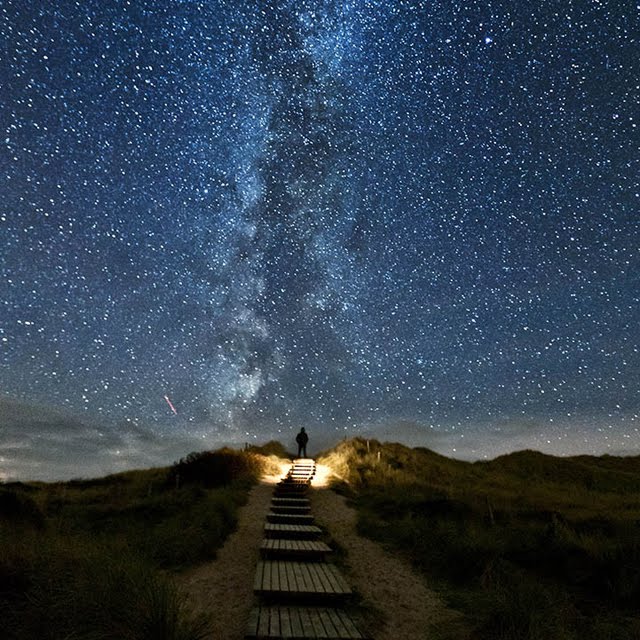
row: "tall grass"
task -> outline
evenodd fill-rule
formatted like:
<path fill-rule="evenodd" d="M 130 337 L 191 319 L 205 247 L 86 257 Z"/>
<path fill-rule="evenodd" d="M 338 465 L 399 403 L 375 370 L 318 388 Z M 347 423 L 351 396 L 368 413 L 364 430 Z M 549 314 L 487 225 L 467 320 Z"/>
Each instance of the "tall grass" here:
<path fill-rule="evenodd" d="M 0 545 L 0 582 L 5 586 L 0 593 L 0 628 L 4 627 L 2 637 L 14 640 L 77 638 L 96 640 L 122 638 L 144 640 L 197 640 L 206 636 L 207 620 L 192 617 L 171 581 L 137 555 L 117 547 L 92 542 L 86 538 L 40 534 L 14 541 L 12 545 Z"/>
<path fill-rule="evenodd" d="M 238 507 L 244 503 L 249 489 L 262 469 L 260 456 L 229 450 L 192 454 L 170 468 L 128 472 L 104 478 L 63 483 L 14 483 L 0 486 L 0 638 L 57 640 L 68 639 L 195 640 L 206 636 L 207 620 L 191 616 L 168 572 L 213 558 L 216 550 L 235 527 Z"/>
<path fill-rule="evenodd" d="M 333 466 L 345 481 L 342 487 L 359 510 L 359 531 L 402 552 L 436 584 L 473 622 L 478 639 L 504 640 L 640 638 L 640 617 L 636 609 L 640 596 L 640 497 L 634 489 L 640 486 L 640 459 L 600 458 L 559 459 L 532 452 L 521 452 L 486 463 L 468 463 L 445 458 L 427 450 L 359 440 L 342 443 L 319 460 Z"/>

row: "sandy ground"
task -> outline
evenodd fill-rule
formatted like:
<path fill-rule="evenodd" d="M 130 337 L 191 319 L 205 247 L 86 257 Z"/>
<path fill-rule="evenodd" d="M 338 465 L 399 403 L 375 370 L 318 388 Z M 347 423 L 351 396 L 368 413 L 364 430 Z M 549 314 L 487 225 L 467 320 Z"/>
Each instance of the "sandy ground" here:
<path fill-rule="evenodd" d="M 424 579 L 415 572 L 409 563 L 385 551 L 382 546 L 358 535 L 356 531 L 356 511 L 348 506 L 344 498 L 325 488 L 312 491 L 312 512 L 320 525 L 326 528 L 332 537 L 346 554 L 346 576 L 351 585 L 362 597 L 362 608 L 373 608 L 375 613 L 365 617 L 363 630 L 374 640 L 422 640 L 447 638 L 461 640 L 468 636 L 459 613 L 447 608 L 438 595 L 427 587 Z"/>
<path fill-rule="evenodd" d="M 238 527 L 219 551 L 215 560 L 185 572 L 178 577 L 178 583 L 194 612 L 209 614 L 212 622 L 209 640 L 243 640 L 249 613 L 253 603 L 253 585 L 256 565 L 264 526 L 274 486 L 274 479 L 269 477 L 269 483 L 258 483 L 251 491 L 247 502 L 238 512 Z"/>
<path fill-rule="evenodd" d="M 355 526 L 357 513 L 346 505 L 345 499 L 325 487 L 312 490 L 312 513 L 346 554 L 345 576 L 362 598 L 361 605 L 366 614 L 364 619 L 365 629 L 373 640 L 429 640 L 447 638 L 461 640 L 466 637 L 458 615 L 446 607 L 438 596 L 427 588 L 423 579 L 416 574 L 408 563 L 387 552 L 379 545 L 358 535 Z M 178 577 L 178 583 L 195 613 L 205 612 L 211 615 L 212 625 L 209 640 L 239 640 L 243 639 L 249 612 L 254 602 L 252 588 L 263 528 L 276 478 L 270 476 L 251 490 L 247 504 L 240 509 L 238 527 L 219 551 L 216 560 L 187 571 Z"/>

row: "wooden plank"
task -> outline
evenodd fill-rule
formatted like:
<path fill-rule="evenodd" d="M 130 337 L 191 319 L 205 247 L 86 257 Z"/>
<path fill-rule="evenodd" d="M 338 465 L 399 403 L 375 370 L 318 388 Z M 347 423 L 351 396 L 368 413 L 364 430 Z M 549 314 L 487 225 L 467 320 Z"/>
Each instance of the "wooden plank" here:
<path fill-rule="evenodd" d="M 264 562 L 258 562 L 256 569 L 256 572 L 254 582 L 254 591 L 259 591 L 262 587 L 263 582 L 264 566 Z"/>
<path fill-rule="evenodd" d="M 302 637 L 303 632 L 303 628 L 302 623 L 300 617 L 300 612 L 299 608 L 289 608 L 290 619 L 291 625 L 291 629 L 293 637 L 298 638 Z"/>
<path fill-rule="evenodd" d="M 264 581 L 263 580 L 262 591 L 274 591 L 274 580 L 275 582 L 273 567 L 273 562 L 265 562 Z"/>
<path fill-rule="evenodd" d="M 298 525 L 288 524 L 266 523 L 264 527 L 265 536 L 269 538 L 302 538 L 306 539 L 311 538 L 317 538 L 321 533 L 321 529 L 314 525 Z"/>
<path fill-rule="evenodd" d="M 290 590 L 289 587 L 287 572 L 287 567 L 285 562 L 278 562 L 277 565 L 278 565 L 279 587 L 279 591 L 286 592 Z"/>
<path fill-rule="evenodd" d="M 342 592 L 348 594 L 353 593 L 350 586 L 338 568 L 331 564 L 326 565 L 329 567 Z"/>
<path fill-rule="evenodd" d="M 275 495 L 279 496 L 287 494 L 294 495 L 297 497 L 303 497 L 308 495 L 309 483 L 305 482 L 300 482 L 284 481 L 277 485 L 274 491 Z"/>
<path fill-rule="evenodd" d="M 282 489 L 278 489 L 275 493 L 275 497 L 295 497 L 293 498 L 303 497 L 307 494 L 307 490 L 300 490 L 296 488 L 284 488 Z"/>
<path fill-rule="evenodd" d="M 310 525 L 314 523 L 314 516 L 306 514 L 298 514 L 276 513 L 271 512 L 267 514 L 267 521 L 273 523 L 288 524 L 305 525 L 303 524 Z"/>
<path fill-rule="evenodd" d="M 288 639 L 293 637 L 292 625 L 291 622 L 290 611 L 288 607 L 279 607 L 280 619 L 280 634 L 283 639 Z"/>
<path fill-rule="evenodd" d="M 330 615 L 330 611 L 324 608 L 320 608 L 318 612 L 319 616 L 324 628 L 328 638 L 336 638 L 341 637 L 334 625 L 332 616 Z"/>
<path fill-rule="evenodd" d="M 322 592 L 321 588 L 318 584 L 316 577 L 314 573 L 311 569 L 310 565 L 305 563 L 301 563 L 301 570 L 309 587 L 309 593 L 320 593 Z"/>
<path fill-rule="evenodd" d="M 302 572 L 300 563 L 292 563 L 292 571 L 293 571 L 296 588 L 297 592 L 303 592 L 308 590 L 306 583 L 306 580 Z"/>
<path fill-rule="evenodd" d="M 250 613 L 246 638 L 275 638 L 291 640 L 296 639 L 317 639 L 322 638 L 334 640 L 363 640 L 364 637 L 357 628 L 353 619 L 347 612 L 340 608 L 320 607 L 302 607 L 282 605 L 253 607 Z"/>
<path fill-rule="evenodd" d="M 260 614 L 260 607 L 253 607 L 250 612 L 249 617 L 247 624 L 246 630 L 246 636 L 250 637 L 254 637 L 258 635 L 258 631 Z"/>
<path fill-rule="evenodd" d="M 318 563 L 318 574 L 327 593 L 340 593 L 335 582 L 331 573 L 330 567 L 333 566 L 326 563 Z"/>
<path fill-rule="evenodd" d="M 271 594 L 279 596 L 287 595 L 293 597 L 317 597 L 322 599 L 349 596 L 352 592 L 350 588 L 335 566 L 330 563 L 283 560 L 260 560 L 256 570 L 256 578 L 254 584 L 254 591 L 259 594 Z"/>
<path fill-rule="evenodd" d="M 270 607 L 270 631 L 271 637 L 278 638 L 281 636 L 281 632 L 280 607 Z"/>
<path fill-rule="evenodd" d="M 340 608 L 320 607 L 302 607 L 282 605 L 253 607 L 250 613 L 246 634 L 246 638 L 276 638 L 289 640 L 298 639 L 317 639 L 322 638 L 334 640 L 363 640 L 364 637 L 357 628 L 353 619 L 347 612 Z"/>
<path fill-rule="evenodd" d="M 309 515 L 310 511 L 310 506 L 295 506 L 287 505 L 271 504 L 271 512 L 275 514 L 300 515 Z"/>
<path fill-rule="evenodd" d="M 309 498 L 300 498 L 294 497 L 284 498 L 272 497 L 272 503 L 277 504 L 283 505 L 300 506 L 310 506 L 310 502 Z"/>
<path fill-rule="evenodd" d="M 319 591 L 326 593 L 334 593 L 331 585 L 327 579 L 324 571 L 324 567 L 327 563 L 316 563 L 313 565 L 316 583 L 319 585 Z"/>
<path fill-rule="evenodd" d="M 322 621 L 319 616 L 318 610 L 314 609 L 310 609 L 309 611 L 312 624 L 314 629 L 315 637 L 319 639 L 326 638 L 328 637 L 325 631 L 323 626 Z"/>
<path fill-rule="evenodd" d="M 290 592 L 297 592 L 297 584 L 293 566 L 291 562 L 287 562 L 285 565 L 286 567 L 287 579 Z"/>
<path fill-rule="evenodd" d="M 269 621 L 270 616 L 268 608 L 262 608 L 260 614 L 260 618 L 258 627 L 257 632 L 257 636 L 260 638 L 266 637 L 268 639 L 270 631 L 269 625 Z"/>
<path fill-rule="evenodd" d="M 331 578 L 336 586 L 337 592 L 345 594 L 351 594 L 352 591 L 350 586 L 338 568 L 334 565 L 328 564 L 329 569 L 328 570 L 331 574 Z"/>
<path fill-rule="evenodd" d="M 333 630 L 335 637 L 342 638 L 351 638 L 351 634 L 347 630 L 338 614 L 338 610 L 334 608 L 335 609 L 327 609 L 326 614 L 330 620 Z"/>
<path fill-rule="evenodd" d="M 314 638 L 315 630 L 309 614 L 309 608 L 300 608 L 299 612 L 301 624 L 303 631 L 304 637 L 309 638 Z"/>
<path fill-rule="evenodd" d="M 327 592 L 340 593 L 341 591 L 330 569 L 328 564 L 324 563 L 318 563 L 318 572 L 321 576 L 322 581 L 326 588 Z"/>
<path fill-rule="evenodd" d="M 364 637 L 359 631 L 351 617 L 347 613 L 340 609 L 336 609 L 336 613 L 341 620 L 346 630 L 349 635 L 345 637 L 356 639 L 360 639 Z"/>

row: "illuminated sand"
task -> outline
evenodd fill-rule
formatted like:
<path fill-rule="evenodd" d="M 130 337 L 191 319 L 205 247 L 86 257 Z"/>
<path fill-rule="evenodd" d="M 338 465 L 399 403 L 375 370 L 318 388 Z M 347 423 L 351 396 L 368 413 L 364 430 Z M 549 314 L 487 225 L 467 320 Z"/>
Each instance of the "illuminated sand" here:
<path fill-rule="evenodd" d="M 388 553 L 379 545 L 358 535 L 355 528 L 356 512 L 347 506 L 344 498 L 327 489 L 334 474 L 326 465 L 317 465 L 312 484 L 311 498 L 318 521 L 346 553 L 345 574 L 351 584 L 363 597 L 362 606 L 379 612 L 370 617 L 368 633 L 378 640 L 422 640 L 429 637 L 428 629 L 433 625 L 446 625 L 452 632 L 451 638 L 463 640 L 467 637 L 459 623 L 457 613 L 446 608 L 437 595 L 428 588 L 407 563 Z M 187 571 L 179 579 L 182 590 L 195 611 L 211 614 L 213 628 L 207 640 L 243 640 L 250 609 L 254 601 L 253 582 L 265 520 L 274 486 L 290 468 L 292 461 L 281 461 L 276 472 L 275 467 L 251 491 L 247 504 L 240 510 L 237 530 L 229 537 L 214 561 Z"/>

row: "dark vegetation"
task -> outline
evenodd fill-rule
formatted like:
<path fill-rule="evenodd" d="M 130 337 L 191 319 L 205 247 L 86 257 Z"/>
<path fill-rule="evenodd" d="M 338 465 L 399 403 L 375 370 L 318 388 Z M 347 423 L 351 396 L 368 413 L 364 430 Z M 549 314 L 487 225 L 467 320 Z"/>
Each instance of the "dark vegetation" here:
<path fill-rule="evenodd" d="M 287 451 L 283 444 L 276 440 L 272 440 L 263 445 L 257 446 L 250 446 L 248 449 L 249 452 L 257 453 L 266 456 L 275 456 L 276 458 L 291 459 L 295 457 L 293 453 L 289 451 Z"/>
<path fill-rule="evenodd" d="M 224 449 L 213 452 L 193 453 L 171 467 L 121 473 L 94 480 L 78 480 L 62 483 L 9 483 L 0 485 L 0 637 L 13 640 L 74 638 L 79 639 L 193 640 L 205 636 L 206 620 L 193 618 L 186 608 L 171 579 L 172 572 L 212 558 L 235 525 L 237 511 L 262 468 L 263 457 L 250 453 Z"/>
<path fill-rule="evenodd" d="M 446 458 L 428 450 L 356 439 L 342 443 L 320 459 L 344 479 L 341 486 L 358 509 L 360 532 L 401 552 L 440 589 L 452 606 L 464 611 L 476 639 L 507 640 L 627 640 L 640 638 L 640 457 L 591 457 L 557 458 L 530 451 L 518 452 L 487 462 L 470 463 Z"/>

